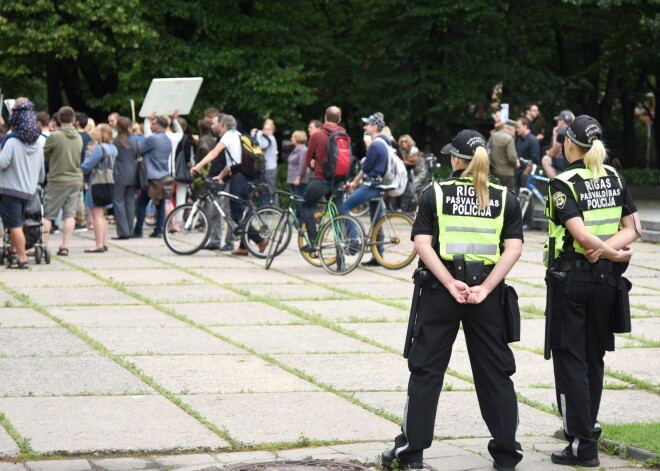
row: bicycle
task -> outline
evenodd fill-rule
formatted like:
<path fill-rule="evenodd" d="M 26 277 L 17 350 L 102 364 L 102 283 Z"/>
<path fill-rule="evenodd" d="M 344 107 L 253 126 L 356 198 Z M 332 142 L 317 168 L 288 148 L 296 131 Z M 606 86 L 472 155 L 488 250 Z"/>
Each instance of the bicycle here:
<path fill-rule="evenodd" d="M 375 260 L 384 268 L 393 270 L 404 268 L 414 260 L 416 253 L 413 243 L 410 238 L 414 220 L 407 214 L 390 210 L 387 206 L 385 199 L 385 190 L 383 190 L 378 198 L 373 198 L 369 201 L 378 201 L 378 205 L 370 221 L 370 226 L 366 236 L 366 244 L 370 249 Z"/>
<path fill-rule="evenodd" d="M 325 209 L 319 216 L 320 221 L 319 230 L 314 240 L 310 240 L 304 223 L 299 220 L 292 206 L 296 203 L 303 203 L 304 199 L 282 190 L 275 191 L 283 197 L 280 202 L 287 198 L 289 202 L 275 227 L 268 249 L 265 268 L 269 269 L 275 257 L 284 251 L 290 242 L 293 225 L 298 232 L 298 244 L 300 252 L 305 260 L 316 266 L 322 266 L 329 273 L 336 275 L 342 275 L 352 272 L 359 264 L 365 251 L 365 244 L 364 231 L 360 222 L 352 216 L 339 214 L 333 200 L 344 188 L 339 188 L 333 192 L 332 197 L 325 203 Z"/>
<path fill-rule="evenodd" d="M 518 199 L 520 204 L 522 214 L 525 215 L 531 203 L 534 208 L 534 198 L 540 202 L 543 207 L 545 207 L 545 197 L 535 184 L 536 181 L 549 183 L 550 178 L 539 175 L 536 175 L 537 165 L 531 161 L 519 158 L 520 164 L 531 165 L 531 167 L 527 182 L 525 186 L 520 188 L 518 195 Z"/>
<path fill-rule="evenodd" d="M 169 228 L 172 221 L 179 219 L 178 230 L 165 230 L 162 234 L 167 247 L 175 253 L 181 255 L 190 255 L 195 253 L 205 246 L 211 234 L 211 227 L 205 206 L 215 208 L 222 220 L 226 221 L 231 231 L 242 240 L 245 247 L 254 257 L 265 258 L 266 254 L 259 250 L 258 244 L 252 240 L 257 233 L 261 238 L 271 238 L 272 230 L 280 219 L 283 211 L 275 207 L 267 206 L 256 209 L 251 199 L 244 200 L 222 190 L 223 185 L 207 177 L 199 175 L 195 178 L 202 178 L 207 185 L 194 203 L 188 203 L 178 206 L 170 213 L 166 219 L 164 227 Z M 245 207 L 241 220 L 237 223 L 225 214 L 219 203 L 220 197 L 243 203 Z M 253 189 L 261 187 L 263 185 L 252 185 Z"/>

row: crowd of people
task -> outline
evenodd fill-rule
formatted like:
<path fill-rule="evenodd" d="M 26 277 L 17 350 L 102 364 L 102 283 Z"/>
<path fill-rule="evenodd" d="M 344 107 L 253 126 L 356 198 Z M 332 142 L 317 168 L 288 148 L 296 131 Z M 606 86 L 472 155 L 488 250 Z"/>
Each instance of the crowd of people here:
<path fill-rule="evenodd" d="M 550 455 L 555 464 L 599 467 L 597 443 L 601 433 L 598 419 L 603 383 L 605 352 L 614 349 L 614 332 L 630 332 L 629 282 L 622 276 L 633 253 L 630 245 L 641 232 L 637 210 L 624 181 L 613 166 L 607 165 L 602 126 L 592 117 L 564 111 L 557 115 L 552 140 L 542 157 L 540 149 L 544 134 L 534 129 L 539 107 L 532 104 L 520 118 L 497 123 L 488 142 L 478 131 L 463 129 L 441 151 L 450 158 L 452 177 L 420 190 L 419 205 L 411 235 L 421 263 L 415 273 L 415 290 L 404 356 L 408 358 L 410 378 L 401 434 L 394 439 L 395 446 L 381 455 L 385 468 L 423 468 L 423 451 L 432 444 L 439 396 L 459 326 L 463 327 L 481 413 L 493 437 L 487 446 L 497 470 L 513 470 L 524 456 L 516 437 L 518 409 L 512 376 L 515 372 L 515 358 L 507 343 L 518 340 L 520 319 L 515 291 L 504 280 L 522 253 L 524 220 L 515 194 L 517 173 L 524 173 L 519 157 L 542 166 L 549 176 L 548 207 L 550 244 L 546 247 L 548 263 L 547 350 L 552 352 L 558 406 L 563 417 L 567 447 Z M 63 239 L 57 253 L 65 257 L 80 208 L 86 208 L 95 233 L 95 245 L 86 252 L 107 252 L 106 208 L 113 206 L 118 240 L 142 236 L 148 202 L 155 203 L 157 215 L 152 237 L 179 230 L 176 221 L 164 228 L 166 214 L 170 211 L 176 183 L 176 205 L 185 201 L 192 175 L 202 173 L 226 185 L 225 190 L 244 200 L 252 197 L 254 175 L 244 172 L 241 122 L 233 116 L 210 108 L 197 124 L 199 135 L 186 136 L 187 122 L 175 113 L 170 117 L 151 115 L 144 122 L 144 128 L 114 113 L 88 132 L 89 119 L 66 105 L 49 121 L 26 99 L 18 99 L 8 123 L 12 131 L 5 137 L 0 155 L 0 215 L 12 238 L 10 268 L 24 269 L 29 266 L 20 228 L 27 201 L 34 197 L 39 183 L 45 183 L 43 224 L 46 245 L 53 222 L 58 220 Z M 292 134 L 286 181 L 303 202 L 297 209 L 313 241 L 315 237 L 314 204 L 346 185 L 350 194 L 344 199 L 340 192 L 334 201 L 341 214 L 368 202 L 372 217 L 377 208 L 370 199 L 380 195 L 394 146 L 414 178 L 424 179 L 421 154 L 410 134 L 394 140 L 381 112 L 362 118 L 366 155 L 359 160 L 357 175 L 350 179 L 350 138 L 342 124 L 341 108 L 329 106 L 322 121 L 310 121 L 307 133 L 299 129 Z M 269 205 L 275 193 L 278 153 L 274 122 L 266 119 L 262 128 L 249 131 L 265 153 L 262 202 Z M 230 230 L 223 241 L 221 220 L 215 218 L 208 249 L 232 251 L 236 256 L 249 254 L 244 246 L 235 247 Z M 232 200 L 227 209 L 235 221 L 241 220 L 244 203 Z M 113 172 L 111 196 L 104 195 L 100 176 Z M 270 240 L 253 233 L 258 249 L 263 252 Z"/>

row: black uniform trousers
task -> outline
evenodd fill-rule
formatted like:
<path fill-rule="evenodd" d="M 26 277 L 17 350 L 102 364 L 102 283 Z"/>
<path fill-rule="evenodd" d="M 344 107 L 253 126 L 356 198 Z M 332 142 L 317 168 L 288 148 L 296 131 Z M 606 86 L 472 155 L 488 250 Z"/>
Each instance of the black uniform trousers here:
<path fill-rule="evenodd" d="M 442 285 L 436 288 L 422 288 L 417 311 L 416 335 L 408 357 L 408 365 L 411 373 L 408 388 L 408 396 L 401 435 L 395 439 L 395 455 L 406 461 L 421 461 L 424 449 L 432 445 L 437 406 L 445 372 L 449 363 L 453 344 L 462 321 L 481 414 L 493 438 L 488 445 L 489 451 L 496 462 L 505 467 L 514 467 L 522 458 L 521 445 L 514 439 L 518 423 L 518 407 L 513 383 L 510 377 L 515 371 L 515 361 L 512 352 L 505 341 L 503 307 L 501 302 L 502 288 L 501 283 L 480 305 L 458 304 Z"/>
<path fill-rule="evenodd" d="M 617 315 L 619 308 L 619 275 L 609 274 L 604 282 L 596 283 L 590 280 L 592 274 L 574 270 L 566 281 L 558 283 L 553 287 L 552 350 L 557 400 L 558 406 L 563 418 L 564 434 L 573 455 L 586 460 L 598 457 L 597 444 L 601 430 L 597 420 L 602 393 L 604 370 L 604 357 L 606 350 L 614 350 L 614 337 L 611 332 L 610 323 Z"/>

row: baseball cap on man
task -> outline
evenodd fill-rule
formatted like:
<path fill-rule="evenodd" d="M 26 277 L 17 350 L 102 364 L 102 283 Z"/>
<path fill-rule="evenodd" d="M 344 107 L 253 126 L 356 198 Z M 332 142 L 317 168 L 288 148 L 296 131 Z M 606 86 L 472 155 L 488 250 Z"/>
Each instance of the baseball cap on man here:
<path fill-rule="evenodd" d="M 452 156 L 468 160 L 472 159 L 477 148 L 481 146 L 486 148 L 486 141 L 483 135 L 476 131 L 471 129 L 467 129 L 458 133 L 451 142 L 443 147 L 441 151 L 442 154 L 450 154 Z"/>
<path fill-rule="evenodd" d="M 385 123 L 383 119 L 379 116 L 377 114 L 373 114 L 367 118 L 362 118 L 362 122 L 376 125 L 379 129 L 383 129 L 385 127 Z"/>
<path fill-rule="evenodd" d="M 595 139 L 601 139 L 602 135 L 602 128 L 599 122 L 593 117 L 586 115 L 580 115 L 569 125 L 566 131 L 566 136 L 578 146 L 586 148 L 591 148 L 592 144 Z"/>
<path fill-rule="evenodd" d="M 565 111 L 561 111 L 559 115 L 554 117 L 553 119 L 556 120 L 562 120 L 567 124 L 571 124 L 575 118 L 575 116 L 572 112 L 568 110 L 563 110 Z"/>

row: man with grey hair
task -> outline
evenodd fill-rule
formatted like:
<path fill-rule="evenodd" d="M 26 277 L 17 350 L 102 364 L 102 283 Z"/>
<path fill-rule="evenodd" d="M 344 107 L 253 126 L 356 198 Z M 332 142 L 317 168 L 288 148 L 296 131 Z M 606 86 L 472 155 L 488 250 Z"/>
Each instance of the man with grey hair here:
<path fill-rule="evenodd" d="M 252 184 L 253 178 L 246 175 L 241 171 L 242 152 L 241 135 L 236 129 L 237 124 L 235 119 L 232 115 L 224 114 L 221 119 L 219 125 L 220 140 L 216 145 L 201 161 L 191 168 L 191 175 L 199 173 L 201 168 L 218 157 L 221 152 L 226 150 L 227 158 L 227 165 L 214 180 L 218 180 L 222 183 L 227 176 L 231 176 L 231 194 L 246 201 L 252 197 L 253 189 Z M 244 203 L 231 200 L 230 205 L 232 219 L 237 222 L 243 218 Z M 256 243 L 260 252 L 264 252 L 269 240 L 262 238 L 256 231 L 252 230 L 249 238 Z M 240 247 L 230 252 L 235 255 L 248 255 L 249 253 L 241 241 Z"/>

